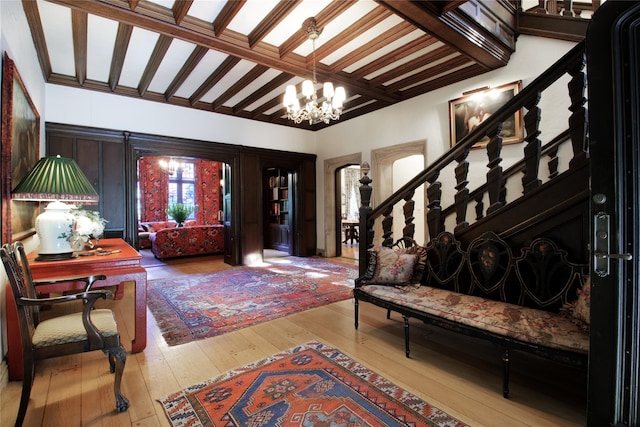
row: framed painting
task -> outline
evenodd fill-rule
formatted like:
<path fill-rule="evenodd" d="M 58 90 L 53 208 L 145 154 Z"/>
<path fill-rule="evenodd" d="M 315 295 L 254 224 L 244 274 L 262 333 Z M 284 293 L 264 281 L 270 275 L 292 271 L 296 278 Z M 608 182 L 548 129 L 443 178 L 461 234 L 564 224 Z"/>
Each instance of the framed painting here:
<path fill-rule="evenodd" d="M 2 79 L 2 140 L 1 144 L 2 160 L 2 243 L 6 243 L 21 240 L 35 233 L 35 219 L 38 214 L 39 202 L 21 201 L 11 201 L 11 192 L 28 173 L 39 159 L 39 139 L 40 117 L 26 89 L 14 63 L 5 52 L 3 56 Z"/>
<path fill-rule="evenodd" d="M 476 128 L 480 124 L 490 117 L 494 112 L 521 91 L 521 81 L 519 81 L 490 89 L 481 89 L 468 92 L 465 96 L 449 101 L 450 131 L 450 145 L 453 146 Z M 522 113 L 519 109 L 514 115 L 504 122 L 501 133 L 503 145 L 523 142 L 522 127 Z M 473 145 L 473 148 L 485 147 L 488 143 L 490 138 L 486 137 Z"/>

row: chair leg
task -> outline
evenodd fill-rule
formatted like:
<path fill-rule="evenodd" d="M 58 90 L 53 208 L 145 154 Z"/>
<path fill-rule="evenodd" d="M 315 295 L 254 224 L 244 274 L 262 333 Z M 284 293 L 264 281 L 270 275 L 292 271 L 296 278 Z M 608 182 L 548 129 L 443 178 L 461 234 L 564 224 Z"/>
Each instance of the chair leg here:
<path fill-rule="evenodd" d="M 32 385 L 34 380 L 35 370 L 35 366 L 33 362 L 28 360 L 24 360 L 23 371 L 23 382 L 22 391 L 18 414 L 16 419 L 15 426 L 19 427 L 23 424 L 30 398 L 30 394 L 32 389 Z"/>
<path fill-rule="evenodd" d="M 121 346 L 104 350 L 108 355 L 111 373 L 115 373 L 114 382 L 114 391 L 116 403 L 117 412 L 123 412 L 127 410 L 129 406 L 129 401 L 121 392 L 121 382 L 126 360 L 126 350 Z"/>

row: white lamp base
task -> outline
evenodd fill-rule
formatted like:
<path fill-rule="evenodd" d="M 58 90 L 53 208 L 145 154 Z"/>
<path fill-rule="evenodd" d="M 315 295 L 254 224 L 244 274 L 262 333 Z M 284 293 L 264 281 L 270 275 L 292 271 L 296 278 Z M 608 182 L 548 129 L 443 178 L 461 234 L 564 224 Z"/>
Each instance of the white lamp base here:
<path fill-rule="evenodd" d="M 73 231 L 74 221 L 74 217 L 68 211 L 74 206 L 58 201 L 50 203 L 40 215 L 36 219 L 35 226 L 40 242 L 39 254 L 36 261 L 49 261 L 69 259 L 73 256 L 73 249 L 70 242 Z"/>

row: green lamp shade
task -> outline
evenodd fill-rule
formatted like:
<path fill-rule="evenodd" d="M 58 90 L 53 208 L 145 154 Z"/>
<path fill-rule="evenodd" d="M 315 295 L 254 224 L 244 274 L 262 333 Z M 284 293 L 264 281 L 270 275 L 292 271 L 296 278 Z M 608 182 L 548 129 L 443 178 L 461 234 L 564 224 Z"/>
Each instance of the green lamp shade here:
<path fill-rule="evenodd" d="M 98 203 L 98 195 L 89 181 L 74 160 L 58 156 L 41 158 L 29 174 L 22 179 L 12 192 L 12 200 L 45 201 L 62 201 L 92 203 Z"/>

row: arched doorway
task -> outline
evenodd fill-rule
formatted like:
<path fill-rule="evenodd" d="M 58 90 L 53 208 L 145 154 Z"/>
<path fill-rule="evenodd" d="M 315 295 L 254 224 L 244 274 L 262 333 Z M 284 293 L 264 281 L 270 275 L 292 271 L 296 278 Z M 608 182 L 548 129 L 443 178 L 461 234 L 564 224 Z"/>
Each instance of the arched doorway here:
<path fill-rule="evenodd" d="M 337 224 L 336 205 L 336 171 L 346 166 L 353 165 L 359 165 L 362 161 L 362 157 L 361 153 L 356 153 L 331 159 L 326 159 L 324 165 L 324 228 L 325 257 L 336 257 L 336 246 L 338 229 L 336 225 Z"/>
<path fill-rule="evenodd" d="M 359 191 L 360 181 L 360 165 L 347 165 L 336 170 L 336 175 L 335 180 L 336 184 L 335 193 L 336 198 L 335 202 L 336 210 L 335 216 L 336 220 L 336 256 L 342 256 L 347 258 L 358 259 L 359 235 L 359 219 L 360 197 Z"/>

